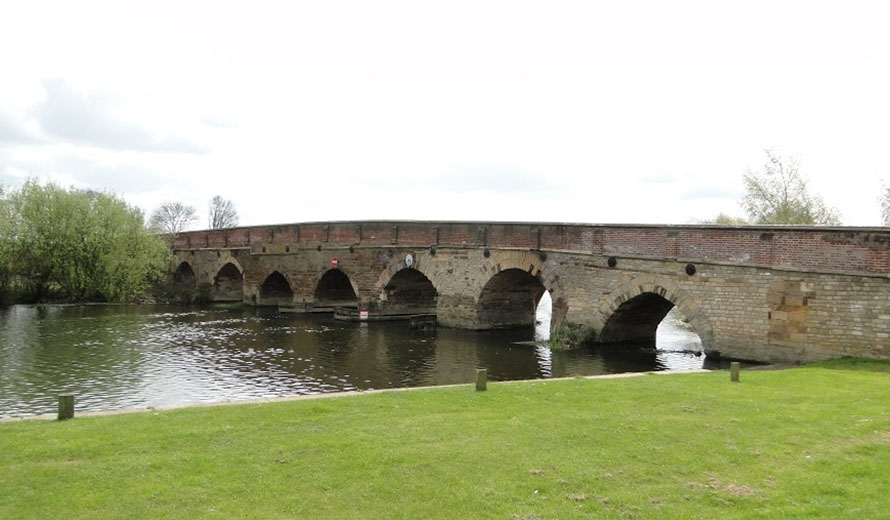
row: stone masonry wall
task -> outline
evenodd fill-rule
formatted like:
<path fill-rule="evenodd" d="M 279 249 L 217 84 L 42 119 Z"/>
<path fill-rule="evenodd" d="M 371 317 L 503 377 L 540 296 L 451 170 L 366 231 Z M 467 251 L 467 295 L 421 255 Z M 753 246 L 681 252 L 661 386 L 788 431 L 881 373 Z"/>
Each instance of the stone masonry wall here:
<path fill-rule="evenodd" d="M 707 351 L 733 357 L 761 360 L 812 360 L 851 355 L 890 359 L 890 230 L 883 228 L 822 228 L 590 225 L 450 222 L 331 222 L 257 227 L 183 233 L 175 238 L 173 249 L 179 260 L 189 262 L 199 283 L 211 283 L 224 264 L 231 262 L 243 273 L 244 302 L 259 304 L 259 287 L 270 273 L 278 270 L 292 287 L 294 306 L 312 307 L 317 283 L 337 258 L 337 268 L 349 277 L 362 308 L 373 311 L 382 305 L 384 288 L 392 276 L 406 267 L 406 254 L 412 254 L 413 267 L 429 279 L 437 290 L 437 318 L 442 325 L 469 328 L 481 327 L 480 301 L 492 276 L 506 269 L 520 269 L 537 278 L 553 298 L 553 324 L 569 321 L 587 325 L 599 332 L 620 304 L 644 292 L 657 294 L 679 307 L 702 338 Z M 694 264 L 696 273 L 687 275 L 686 264 Z"/>

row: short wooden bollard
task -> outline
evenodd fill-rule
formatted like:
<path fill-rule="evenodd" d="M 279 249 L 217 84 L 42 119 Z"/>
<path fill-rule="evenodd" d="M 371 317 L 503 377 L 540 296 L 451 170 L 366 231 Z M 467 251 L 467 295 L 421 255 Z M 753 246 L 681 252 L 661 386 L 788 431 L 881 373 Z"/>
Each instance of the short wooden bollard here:
<path fill-rule="evenodd" d="M 731 362 L 730 367 L 730 378 L 732 382 L 739 382 L 740 362 Z"/>
<path fill-rule="evenodd" d="M 487 369 L 476 369 L 476 382 L 475 391 L 487 391 Z"/>
<path fill-rule="evenodd" d="M 74 395 L 60 395 L 58 398 L 58 420 L 72 419 L 74 416 Z"/>

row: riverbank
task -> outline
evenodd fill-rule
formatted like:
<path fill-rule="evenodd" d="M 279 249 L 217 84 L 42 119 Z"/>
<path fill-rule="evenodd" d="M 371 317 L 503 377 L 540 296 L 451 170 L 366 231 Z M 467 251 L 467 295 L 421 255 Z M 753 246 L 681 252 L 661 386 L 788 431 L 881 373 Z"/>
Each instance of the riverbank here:
<path fill-rule="evenodd" d="M 395 388 L 374 390 L 343 391 L 339 392 L 297 395 L 277 396 L 253 399 L 229 400 L 197 403 L 87 411 L 77 413 L 77 417 L 98 417 L 139 413 L 169 411 L 190 408 L 198 408 L 226 406 L 253 405 L 322 399 L 405 391 L 425 391 L 440 388 L 466 387 L 466 383 L 445 385 Z M 545 379 L 545 381 L 555 382 L 576 379 L 608 379 L 634 377 L 649 375 L 667 375 L 697 373 L 705 373 L 709 371 L 705 369 L 693 370 L 638 372 L 626 372 L 622 373 Z M 27 415 L 11 417 L 0 417 L 0 423 L 33 420 L 54 421 L 59 416 L 56 412 L 34 415 Z M 500 382 L 497 384 L 522 384 L 538 382 L 542 380 L 516 380 Z M 761 365 L 756 369 L 765 369 L 787 367 L 791 365 Z"/>
<path fill-rule="evenodd" d="M 77 395 L 77 411 L 155 407 L 282 396 L 468 383 L 474 379 L 476 368 L 488 368 L 492 381 L 539 379 L 672 369 L 720 368 L 721 362 L 679 352 L 685 345 L 668 342 L 661 351 L 605 347 L 556 352 L 533 342 L 535 329 L 471 331 L 441 328 L 434 332 L 410 329 L 406 323 L 380 322 L 365 325 L 334 320 L 330 315 L 282 314 L 270 309 L 156 305 L 17 306 L 0 310 L 0 418 L 54 412 L 59 394 Z"/>
<path fill-rule="evenodd" d="M 405 392 L 391 391 L 353 397 L 163 411 L 84 418 L 64 422 L 22 421 L 0 424 L 0 518 L 72 517 L 77 518 L 161 517 L 230 518 L 558 518 L 591 517 L 638 518 L 783 517 L 868 518 L 881 516 L 890 505 L 884 486 L 890 476 L 890 363 L 841 361 L 780 371 L 743 371 L 741 384 L 730 383 L 726 372 L 634 377 L 490 384 L 488 392 L 476 393 L 469 385 Z"/>

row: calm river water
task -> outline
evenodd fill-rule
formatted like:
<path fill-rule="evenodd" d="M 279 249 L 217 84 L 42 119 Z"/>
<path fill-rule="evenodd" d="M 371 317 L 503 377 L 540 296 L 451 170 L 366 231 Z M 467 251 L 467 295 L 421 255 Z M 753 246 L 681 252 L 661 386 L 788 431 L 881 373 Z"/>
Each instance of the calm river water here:
<path fill-rule="evenodd" d="M 334 321 L 330 316 L 281 314 L 271 310 L 247 308 L 88 305 L 0 307 L 0 418 L 54 412 L 58 394 L 76 394 L 78 411 L 181 404 L 346 390 L 468 383 L 475 378 L 475 368 L 487 368 L 491 380 L 528 379 L 652 370 L 701 368 L 706 358 L 687 353 L 604 347 L 552 353 L 540 340 L 547 330 L 546 322 L 536 330 L 476 332 L 442 328 L 432 333 L 410 330 L 406 322 L 376 322 L 365 324 Z M 684 329 L 671 314 L 659 330 L 659 347 L 671 350 L 697 349 L 697 337 Z"/>

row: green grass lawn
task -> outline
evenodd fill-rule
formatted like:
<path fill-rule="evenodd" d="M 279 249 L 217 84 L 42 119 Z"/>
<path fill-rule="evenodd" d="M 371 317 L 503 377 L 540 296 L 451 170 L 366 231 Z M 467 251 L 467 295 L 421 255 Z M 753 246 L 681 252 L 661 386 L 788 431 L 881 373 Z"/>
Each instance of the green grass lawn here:
<path fill-rule="evenodd" d="M 781 371 L 742 371 L 742 383 L 730 383 L 727 372 L 611 379 L 490 384 L 487 392 L 477 393 L 469 386 L 306 401 L 191 409 L 76 419 L 64 422 L 26 421 L 0 424 L 0 518 L 497 518 L 510 519 L 597 518 L 887 518 L 890 509 L 890 363 L 841 361 Z"/>

